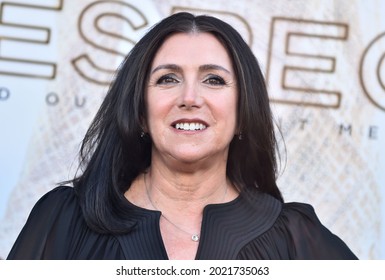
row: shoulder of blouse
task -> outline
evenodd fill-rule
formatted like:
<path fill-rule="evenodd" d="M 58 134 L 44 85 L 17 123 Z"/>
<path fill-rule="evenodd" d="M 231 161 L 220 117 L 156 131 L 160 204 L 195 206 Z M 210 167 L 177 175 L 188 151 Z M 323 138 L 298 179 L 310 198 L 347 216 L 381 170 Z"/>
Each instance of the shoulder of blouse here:
<path fill-rule="evenodd" d="M 355 255 L 341 239 L 322 224 L 315 211 L 312 205 L 304 203 L 294 202 L 282 203 L 282 209 L 272 227 L 256 238 L 242 249 L 238 257 L 242 259 L 249 258 L 276 259 L 358 259 Z"/>
<path fill-rule="evenodd" d="M 104 235 L 97 234 L 89 229 L 84 220 L 80 206 L 73 188 L 68 186 L 60 186 L 53 189 L 41 197 L 35 205 L 30 213 L 26 223 L 21 231 L 8 256 L 8 259 L 101 259 L 118 258 L 122 256 L 119 243 L 114 236 Z M 110 252 L 104 251 L 107 242 Z"/>

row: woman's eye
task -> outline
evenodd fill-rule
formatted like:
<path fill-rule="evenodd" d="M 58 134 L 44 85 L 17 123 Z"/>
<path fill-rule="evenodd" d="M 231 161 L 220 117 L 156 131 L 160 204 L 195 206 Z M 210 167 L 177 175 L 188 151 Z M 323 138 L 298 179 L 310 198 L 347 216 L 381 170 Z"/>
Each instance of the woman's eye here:
<path fill-rule="evenodd" d="M 174 77 L 170 75 L 165 75 L 161 77 L 157 80 L 157 84 L 169 84 L 178 83 L 179 81 Z"/>
<path fill-rule="evenodd" d="M 203 82 L 208 84 L 211 85 L 217 86 L 221 85 L 225 85 L 226 84 L 223 78 L 222 78 L 218 76 L 211 76 L 209 77 Z"/>

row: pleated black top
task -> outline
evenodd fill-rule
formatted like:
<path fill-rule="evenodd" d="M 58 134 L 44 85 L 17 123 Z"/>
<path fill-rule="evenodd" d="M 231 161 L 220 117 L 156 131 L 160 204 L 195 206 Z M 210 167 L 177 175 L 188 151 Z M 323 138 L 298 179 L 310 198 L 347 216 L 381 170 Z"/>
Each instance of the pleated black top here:
<path fill-rule="evenodd" d="M 332 233 L 320 223 L 312 207 L 308 204 L 296 203 L 282 203 L 270 196 L 259 192 L 249 195 L 241 194 L 233 201 L 222 204 L 213 204 L 205 207 L 203 214 L 201 233 L 196 259 L 356 259 L 356 257 L 341 239 Z M 9 254 L 8 259 L 128 259 L 143 260 L 168 259 L 159 227 L 160 212 L 141 208 L 127 202 L 127 206 L 132 208 L 130 220 L 134 220 L 137 225 L 128 233 L 119 235 L 109 234 L 100 234 L 93 231 L 88 227 L 83 217 L 82 212 L 73 188 L 62 186 L 50 191 L 37 202 Z"/>

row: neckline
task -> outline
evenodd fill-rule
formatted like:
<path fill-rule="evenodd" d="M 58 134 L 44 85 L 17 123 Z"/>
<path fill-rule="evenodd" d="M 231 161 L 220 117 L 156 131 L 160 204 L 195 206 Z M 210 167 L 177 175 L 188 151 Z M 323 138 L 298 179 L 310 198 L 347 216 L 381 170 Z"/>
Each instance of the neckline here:
<path fill-rule="evenodd" d="M 125 197 L 126 205 L 130 209 L 132 214 L 133 214 L 132 219 L 139 221 L 143 219 L 143 216 L 147 216 L 154 222 L 155 230 L 152 234 L 154 234 L 156 239 L 159 240 L 159 244 L 162 255 L 166 257 L 167 260 L 171 260 L 168 255 L 160 228 L 160 219 L 162 214 L 161 211 L 152 209 L 145 208 L 137 205 L 132 202 Z M 238 204 L 242 200 L 243 194 L 241 191 L 235 198 L 229 201 L 221 203 L 216 203 L 208 204 L 203 207 L 202 214 L 202 221 L 200 229 L 200 237 L 204 234 L 206 235 L 207 228 L 203 225 L 212 210 L 231 207 Z M 198 246 L 194 259 L 195 260 L 199 259 L 199 255 L 202 250 L 202 246 L 205 246 L 206 241 L 200 238 Z"/>
<path fill-rule="evenodd" d="M 228 202 L 206 205 L 203 210 L 201 229 L 201 238 L 194 259 L 235 259 L 242 248 L 250 242 L 271 228 L 277 219 L 282 208 L 282 203 L 278 200 L 269 195 L 256 190 L 250 192 L 246 190 L 239 193 L 236 198 Z M 161 215 L 160 211 L 140 207 L 127 200 L 126 206 L 130 209 L 131 218 L 137 223 L 138 227 L 132 231 L 118 237 L 122 245 L 123 251 L 127 259 L 169 259 L 160 230 L 159 224 Z M 139 251 L 131 249 L 133 248 L 141 248 Z"/>
<path fill-rule="evenodd" d="M 153 213 L 160 214 L 161 216 L 162 212 L 160 210 L 150 209 L 140 206 L 137 205 L 129 200 L 124 196 L 125 201 L 125 205 L 132 209 L 129 210 L 139 211 L 137 212 L 146 213 Z M 241 198 L 243 196 L 243 192 L 240 192 L 235 198 L 229 201 L 220 203 L 211 203 L 204 206 L 202 212 L 204 214 L 206 210 L 215 207 L 226 207 L 238 202 Z"/>

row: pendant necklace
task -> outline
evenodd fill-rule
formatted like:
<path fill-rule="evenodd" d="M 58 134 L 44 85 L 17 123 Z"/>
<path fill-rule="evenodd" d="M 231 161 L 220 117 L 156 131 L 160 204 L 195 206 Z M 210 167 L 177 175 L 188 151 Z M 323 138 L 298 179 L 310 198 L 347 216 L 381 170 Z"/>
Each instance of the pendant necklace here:
<path fill-rule="evenodd" d="M 146 190 L 147 197 L 152 207 L 156 210 L 160 212 L 161 212 L 161 216 L 168 222 L 176 228 L 185 233 L 191 236 L 191 240 L 195 242 L 199 242 L 200 238 L 200 237 L 199 233 L 196 233 L 192 234 L 192 233 L 185 230 L 173 222 L 169 219 L 156 207 L 152 201 L 151 196 L 150 198 L 149 190 L 147 186 L 146 178 L 146 174 L 144 174 L 143 177 Z M 225 198 L 227 193 L 227 186 L 226 186 L 223 198 L 222 199 L 223 202 Z"/>

